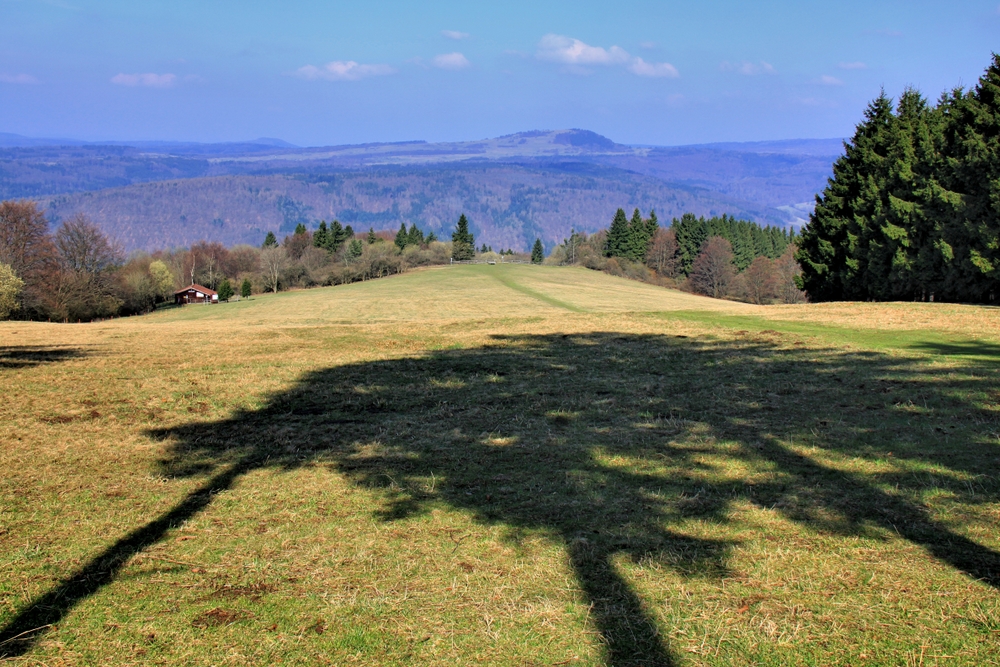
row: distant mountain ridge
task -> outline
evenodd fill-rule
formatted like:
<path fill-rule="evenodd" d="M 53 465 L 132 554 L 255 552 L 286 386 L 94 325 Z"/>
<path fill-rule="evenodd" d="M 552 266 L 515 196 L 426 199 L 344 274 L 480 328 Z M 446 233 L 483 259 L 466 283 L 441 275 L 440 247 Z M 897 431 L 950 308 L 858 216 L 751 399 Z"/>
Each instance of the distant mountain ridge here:
<path fill-rule="evenodd" d="M 568 236 L 571 228 L 590 232 L 607 226 L 616 207 L 655 209 L 663 219 L 688 211 L 708 215 L 726 213 L 754 219 L 764 224 L 802 225 L 842 149 L 842 140 L 832 139 L 710 144 L 668 147 L 623 145 L 588 130 L 529 131 L 478 141 L 435 143 L 420 141 L 301 148 L 276 139 L 210 144 L 167 142 L 33 144 L 0 148 L 0 198 L 35 198 L 47 208 L 54 221 L 82 211 L 131 248 L 154 248 L 188 243 L 201 239 L 256 243 L 267 230 L 282 231 L 301 222 L 310 226 L 335 218 L 358 227 L 394 228 L 410 223 L 446 235 L 460 212 L 469 213 L 477 239 L 497 247 L 527 248 L 537 235 L 549 246 Z M 0 134 L 0 147 L 12 136 Z"/>

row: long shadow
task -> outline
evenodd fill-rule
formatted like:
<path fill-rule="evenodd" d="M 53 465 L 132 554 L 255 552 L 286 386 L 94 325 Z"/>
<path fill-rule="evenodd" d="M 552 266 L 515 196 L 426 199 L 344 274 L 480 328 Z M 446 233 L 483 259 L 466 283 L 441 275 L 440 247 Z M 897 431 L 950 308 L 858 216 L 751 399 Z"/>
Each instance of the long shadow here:
<path fill-rule="evenodd" d="M 65 346 L 46 346 L 20 345 L 18 346 L 0 346 L 0 369 L 12 369 L 29 367 L 81 358 L 88 356 L 88 352 L 81 348 Z"/>
<path fill-rule="evenodd" d="M 384 499 L 376 514 L 384 521 L 402 520 L 442 503 L 469 513 L 479 522 L 542 532 L 564 545 L 605 647 L 609 666 L 676 664 L 653 604 L 644 600 L 616 565 L 620 559 L 655 560 L 685 577 L 724 577 L 732 542 L 685 535 L 679 524 L 693 516 L 727 523 L 733 503 L 749 500 L 809 527 L 846 534 L 895 534 L 923 547 L 942 563 L 1000 589 L 1000 554 L 933 519 L 918 498 L 927 481 L 901 472 L 863 475 L 833 468 L 785 444 L 790 437 L 852 460 L 922 459 L 944 470 L 938 481 L 966 503 L 1000 499 L 993 431 L 998 418 L 975 397 L 997 392 L 998 381 L 992 369 L 969 362 L 965 373 L 930 377 L 920 363 L 883 354 L 791 348 L 767 339 L 715 342 L 666 336 L 591 335 L 499 337 L 492 346 L 436 352 L 422 358 L 372 362 L 320 370 L 306 375 L 294 388 L 273 396 L 265 407 L 213 423 L 197 423 L 149 433 L 170 443 L 162 473 L 210 477 L 178 506 L 114 544 L 55 589 L 36 600 L 0 631 L 0 656 L 23 655 L 48 626 L 112 580 L 129 556 L 160 541 L 169 527 L 205 509 L 213 491 L 232 485 L 242 474 L 263 467 L 291 470 L 308 462 L 323 465 Z M 715 456 L 752 469 L 776 469 L 763 483 L 717 476 L 704 461 Z M 951 480 L 950 471 L 976 476 L 974 492 Z M 907 412 L 916 396 L 923 412 Z"/>

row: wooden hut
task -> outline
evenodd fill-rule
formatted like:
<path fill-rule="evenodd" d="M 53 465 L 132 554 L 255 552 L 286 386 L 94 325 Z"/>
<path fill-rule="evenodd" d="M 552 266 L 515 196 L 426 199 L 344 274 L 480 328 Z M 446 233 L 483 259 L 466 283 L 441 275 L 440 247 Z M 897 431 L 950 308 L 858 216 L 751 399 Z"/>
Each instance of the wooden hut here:
<path fill-rule="evenodd" d="M 219 300 L 217 292 L 197 284 L 191 284 L 191 285 L 175 292 L 175 303 L 179 305 L 190 303 L 208 303 L 206 304 L 218 303 Z"/>

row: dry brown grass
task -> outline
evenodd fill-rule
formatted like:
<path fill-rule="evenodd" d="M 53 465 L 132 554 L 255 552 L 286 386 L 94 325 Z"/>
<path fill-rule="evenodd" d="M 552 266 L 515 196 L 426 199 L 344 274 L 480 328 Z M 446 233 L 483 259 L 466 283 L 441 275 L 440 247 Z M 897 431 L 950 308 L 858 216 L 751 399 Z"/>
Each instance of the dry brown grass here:
<path fill-rule="evenodd" d="M 993 310 L 939 305 L 837 307 L 763 308 L 716 302 L 580 270 L 514 267 L 498 281 L 489 266 L 424 271 L 386 280 L 88 325 L 0 324 L 0 370 L 7 398 L 0 407 L 0 624 L 27 634 L 0 647 L 23 664 L 658 664 L 997 664 L 1000 500 L 998 478 L 1000 393 L 989 346 L 971 358 L 892 349 L 843 348 L 816 321 L 861 328 L 885 321 L 899 329 L 989 340 Z M 819 334 L 781 333 L 782 322 L 801 318 Z M 770 318 L 766 326 L 735 328 L 726 317 Z"/>

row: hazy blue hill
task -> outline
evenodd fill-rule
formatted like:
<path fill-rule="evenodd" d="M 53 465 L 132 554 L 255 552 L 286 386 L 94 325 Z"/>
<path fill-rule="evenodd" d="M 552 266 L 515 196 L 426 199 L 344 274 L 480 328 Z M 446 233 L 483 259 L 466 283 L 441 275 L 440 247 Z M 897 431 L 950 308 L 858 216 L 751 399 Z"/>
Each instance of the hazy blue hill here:
<path fill-rule="evenodd" d="M 258 242 L 260 233 L 337 218 L 356 227 L 397 228 L 402 221 L 446 233 L 460 212 L 473 214 L 477 232 L 487 244 L 525 249 L 537 234 L 550 245 L 568 234 L 571 227 L 591 231 L 607 225 L 617 206 L 655 208 L 664 219 L 689 211 L 701 214 L 730 213 L 769 224 L 802 225 L 842 148 L 840 140 L 803 140 L 660 147 L 623 145 L 588 130 L 527 131 L 491 139 L 445 143 L 417 141 L 300 148 L 274 138 L 232 143 L 141 142 L 128 144 L 28 145 L 0 149 L 0 198 L 34 198 L 45 204 L 55 220 L 83 211 L 134 249 L 180 244 L 204 238 L 228 242 Z"/>
<path fill-rule="evenodd" d="M 550 247 L 568 236 L 571 228 L 591 232 L 607 226 L 618 206 L 639 207 L 645 212 L 654 207 L 664 219 L 690 211 L 706 215 L 728 213 L 761 219 L 766 212 L 743 203 L 728 201 L 707 190 L 670 185 L 654 178 L 609 167 L 582 163 L 560 163 L 544 170 L 521 165 L 483 163 L 424 167 L 390 167 L 323 174 L 286 174 L 222 176 L 148 183 L 100 191 L 55 196 L 42 202 L 54 221 L 81 211 L 88 215 L 130 249 L 184 245 L 205 238 L 228 243 L 260 243 L 268 230 L 290 233 L 299 222 L 313 226 L 321 219 L 337 219 L 358 229 L 397 229 L 401 223 L 415 224 L 442 237 L 450 233 L 461 212 L 468 214 L 478 243 L 526 250 L 537 235 Z"/>

